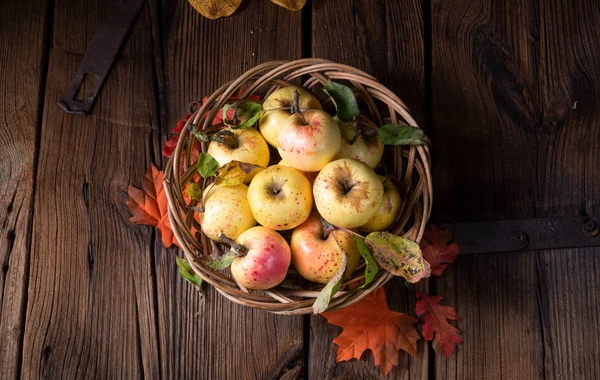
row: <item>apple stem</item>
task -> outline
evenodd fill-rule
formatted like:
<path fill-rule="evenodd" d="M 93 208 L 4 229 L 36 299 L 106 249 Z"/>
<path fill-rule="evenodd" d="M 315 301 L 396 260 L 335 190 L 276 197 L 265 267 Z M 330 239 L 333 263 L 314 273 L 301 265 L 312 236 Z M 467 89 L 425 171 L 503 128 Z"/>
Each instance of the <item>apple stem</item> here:
<path fill-rule="evenodd" d="M 328 222 L 322 217 L 321 216 L 321 221 L 323 228 L 323 240 L 327 239 L 330 233 L 332 233 L 335 228 L 332 224 Z"/>
<path fill-rule="evenodd" d="M 290 108 L 290 112 L 293 114 L 300 112 L 299 107 L 299 98 L 300 94 L 298 90 L 294 90 L 294 100 Z"/>
<path fill-rule="evenodd" d="M 248 248 L 247 248 L 228 237 L 224 234 L 220 234 L 219 238 L 222 242 L 230 246 L 232 250 L 236 253 L 236 256 L 241 257 L 246 256 L 249 252 Z"/>
<path fill-rule="evenodd" d="M 365 240 L 365 237 L 349 229 L 342 227 L 335 227 L 343 231 L 347 232 L 360 238 L 364 240 Z"/>
<path fill-rule="evenodd" d="M 205 211 L 203 207 L 199 206 L 188 206 L 187 208 L 188 210 L 192 210 L 198 212 L 203 212 Z"/>

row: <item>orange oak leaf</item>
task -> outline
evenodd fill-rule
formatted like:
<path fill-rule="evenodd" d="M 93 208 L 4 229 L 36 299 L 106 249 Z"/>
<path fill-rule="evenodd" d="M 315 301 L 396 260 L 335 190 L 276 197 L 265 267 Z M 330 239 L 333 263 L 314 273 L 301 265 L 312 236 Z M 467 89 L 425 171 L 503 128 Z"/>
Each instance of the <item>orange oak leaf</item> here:
<path fill-rule="evenodd" d="M 455 327 L 449 324 L 448 320 L 458 320 L 456 311 L 453 307 L 441 305 L 438 302 L 443 298 L 440 296 L 431 296 L 421 292 L 417 291 L 416 313 L 420 316 L 426 314 L 424 318 L 424 323 L 422 327 L 422 333 L 424 338 L 429 341 L 433 340 L 433 349 L 439 353 L 442 349 L 446 357 L 450 357 L 454 350 L 454 343 L 461 344 L 463 341 L 459 334 L 459 330 Z"/>
<path fill-rule="evenodd" d="M 442 229 L 434 225 L 429 225 L 429 227 L 425 230 L 423 239 L 420 244 L 423 256 L 430 265 L 431 275 L 440 276 L 450 263 L 454 262 L 460 251 L 459 244 L 456 242 L 448 243 L 452 238 L 451 232 L 446 229 Z"/>
<path fill-rule="evenodd" d="M 171 227 L 167 212 L 167 200 L 163 185 L 163 172 L 158 170 L 154 165 L 151 165 L 144 176 L 141 190 L 131 186 L 128 187 L 128 192 L 129 198 L 126 203 L 133 215 L 129 220 L 134 223 L 154 226 L 160 230 L 163 245 L 168 248 L 173 244 L 179 246 Z"/>
<path fill-rule="evenodd" d="M 336 362 L 349 360 L 354 358 L 359 359 L 364 351 L 368 349 L 372 351 L 375 365 L 378 365 L 383 375 L 387 375 L 393 367 L 398 365 L 398 351 L 402 349 L 412 356 L 416 356 L 417 341 L 420 337 L 413 324 L 419 321 L 415 318 L 399 312 L 393 311 L 388 308 L 384 289 L 380 288 L 375 292 L 368 295 L 357 303 L 336 311 L 322 313 L 329 323 L 335 325 L 343 327 L 343 332 L 332 341 L 338 345 Z"/>

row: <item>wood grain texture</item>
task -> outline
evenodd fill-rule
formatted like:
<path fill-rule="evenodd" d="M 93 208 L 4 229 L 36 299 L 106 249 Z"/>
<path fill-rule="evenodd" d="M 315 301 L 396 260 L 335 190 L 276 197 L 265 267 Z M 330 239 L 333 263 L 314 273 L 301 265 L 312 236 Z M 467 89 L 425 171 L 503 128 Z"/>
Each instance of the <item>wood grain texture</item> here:
<path fill-rule="evenodd" d="M 139 186 L 153 153 L 152 141 L 158 139 L 156 107 L 153 78 L 151 25 L 149 7 L 144 8 L 105 84 L 91 116 L 66 115 L 56 103 L 63 95 L 104 12 L 107 2 L 59 0 L 55 3 L 53 41 L 50 54 L 36 185 L 28 299 L 22 359 L 22 379 L 44 378 L 93 379 L 116 378 L 159 378 L 160 371 L 152 270 L 152 229 L 133 225 L 128 220 L 130 215 L 124 203 L 123 192 L 130 183 Z"/>
<path fill-rule="evenodd" d="M 49 9 L 47 1 L 33 2 L 12 0 L 0 2 L 0 35 L 2 39 L 0 46 L 0 89 L 4 89 L 0 96 L 0 266 L 0 369 L 0 379 L 16 379 L 19 375 L 27 293 L 27 281 L 34 189 L 37 127 L 41 121 L 39 112 L 46 61 L 46 28 Z M 15 13 L 22 17 L 14 17 Z"/>
<path fill-rule="evenodd" d="M 425 82 L 423 2 L 418 0 L 403 0 L 399 2 L 365 1 L 354 1 L 330 0 L 313 2 L 312 21 L 313 57 L 325 58 L 360 68 L 373 75 L 404 100 L 418 123 L 423 124 L 425 120 Z M 311 318 L 310 326 L 309 375 L 311 379 L 374 379 L 383 378 L 378 368 L 374 366 L 370 350 L 362 356 L 364 361 L 335 362 L 337 347 L 330 342 L 341 332 L 341 328 L 327 324 L 325 318 L 319 316 Z M 426 379 L 428 371 L 428 356 L 427 345 L 419 341 L 417 357 L 413 358 L 403 351 L 399 355 L 399 365 L 387 377 L 397 379 Z M 398 279 L 390 282 L 386 287 L 388 302 L 392 309 L 414 315 L 415 291 L 406 289 L 403 281 Z"/>
<path fill-rule="evenodd" d="M 303 339 L 303 317 L 280 316 L 239 306 L 226 299 L 209 286 L 205 287 L 205 300 L 176 274 L 175 255 L 179 252 L 173 249 L 165 250 L 157 241 L 156 254 L 160 348 L 163 360 L 162 374 L 164 378 L 191 379 L 251 379 L 288 377 L 295 378 L 301 366 Z M 160 97 L 165 100 L 162 130 L 164 140 L 169 137 L 168 133 L 187 112 L 189 103 L 210 94 L 225 82 L 236 78 L 246 70 L 262 62 L 277 59 L 295 59 L 301 56 L 301 14 L 288 11 L 268 1 L 245 1 L 233 16 L 214 21 L 203 18 L 185 2 L 165 2 L 162 10 L 165 84 L 158 84 L 164 93 Z"/>
<path fill-rule="evenodd" d="M 600 140 L 598 98 L 600 35 L 597 29 L 600 9 L 595 2 L 568 2 L 556 0 L 525 3 L 516 1 L 437 1 L 432 4 L 432 33 L 433 139 L 436 143 L 437 164 L 434 171 L 435 211 L 438 219 L 457 221 L 573 215 L 598 212 L 598 148 Z M 460 257 L 438 283 L 438 290 L 448 304 L 455 305 L 461 318 L 458 324 L 464 335 L 465 343 L 451 359 L 436 356 L 437 378 L 570 378 L 598 378 L 598 351 L 592 348 L 596 338 L 578 339 L 587 327 L 572 325 L 570 313 L 585 308 L 594 315 L 599 312 L 597 303 L 587 304 L 588 291 L 598 286 L 598 276 L 582 273 L 582 262 L 595 263 L 594 249 L 488 256 Z M 590 348 L 577 350 L 562 341 Z M 560 267 L 560 277 L 552 276 Z"/>

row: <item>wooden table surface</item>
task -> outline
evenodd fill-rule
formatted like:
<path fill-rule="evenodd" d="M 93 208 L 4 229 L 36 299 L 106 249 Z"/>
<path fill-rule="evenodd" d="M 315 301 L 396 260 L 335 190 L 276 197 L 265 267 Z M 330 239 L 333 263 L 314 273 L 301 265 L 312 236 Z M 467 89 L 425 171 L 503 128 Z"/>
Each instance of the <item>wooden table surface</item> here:
<path fill-rule="evenodd" d="M 600 2 L 570 0 L 313 0 L 300 12 L 290 12 L 266 0 L 245 0 L 234 16 L 214 21 L 203 18 L 183 0 L 147 0 L 105 84 L 91 116 L 66 115 L 58 105 L 105 11 L 108 0 L 3 0 L 0 6 L 0 379 L 137 379 L 248 379 L 303 378 L 382 379 L 368 352 L 362 360 L 336 364 L 332 338 L 341 331 L 320 316 L 302 317 L 277 316 L 236 306 L 208 288 L 204 300 L 176 274 L 175 249 L 164 249 L 154 229 L 130 223 L 123 192 L 129 184 L 139 187 L 148 164 L 165 165 L 160 149 L 192 100 L 197 100 L 256 64 L 270 60 L 321 57 L 362 68 L 375 76 L 403 98 L 434 143 L 434 221 L 474 221 L 600 214 Z M 421 341 L 416 359 L 400 353 L 400 365 L 387 377 L 399 379 L 600 379 L 600 247 L 460 256 L 440 279 L 429 281 L 428 287 L 458 309 L 464 342 L 450 359 L 436 355 Z M 414 295 L 398 280 L 386 286 L 392 308 L 414 313 Z"/>

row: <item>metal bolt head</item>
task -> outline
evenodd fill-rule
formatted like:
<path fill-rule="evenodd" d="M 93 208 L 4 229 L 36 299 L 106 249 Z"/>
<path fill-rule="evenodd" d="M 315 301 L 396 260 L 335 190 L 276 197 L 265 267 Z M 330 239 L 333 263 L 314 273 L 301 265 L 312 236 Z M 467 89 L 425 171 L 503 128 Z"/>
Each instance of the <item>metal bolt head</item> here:
<path fill-rule="evenodd" d="M 512 245 L 517 249 L 523 249 L 527 247 L 529 243 L 529 239 L 527 234 L 521 231 L 517 231 L 519 232 L 516 232 L 512 235 L 510 240 Z"/>
<path fill-rule="evenodd" d="M 591 237 L 595 237 L 599 235 L 600 233 L 600 226 L 595 221 L 591 219 L 587 219 L 584 223 L 583 228 L 586 235 Z"/>

